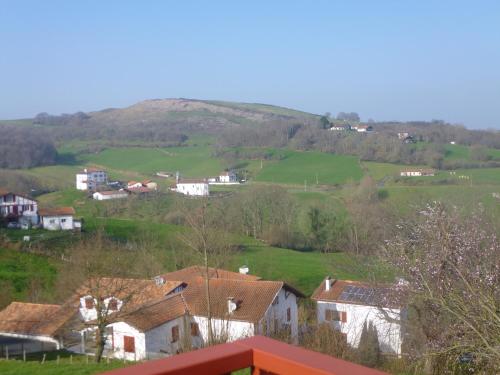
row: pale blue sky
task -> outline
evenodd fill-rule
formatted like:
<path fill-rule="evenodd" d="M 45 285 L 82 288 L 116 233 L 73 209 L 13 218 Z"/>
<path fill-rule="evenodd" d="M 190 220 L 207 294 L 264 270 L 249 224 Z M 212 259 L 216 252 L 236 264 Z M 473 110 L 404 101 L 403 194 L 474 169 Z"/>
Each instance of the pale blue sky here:
<path fill-rule="evenodd" d="M 317 113 L 347 111 L 358 111 L 363 119 L 390 120 L 443 119 L 473 127 L 500 127 L 500 1 L 269 1 L 46 1 L 0 0 L 0 119 L 30 117 L 41 111 L 57 114 L 125 106 L 150 98 L 179 97 L 269 103 Z"/>

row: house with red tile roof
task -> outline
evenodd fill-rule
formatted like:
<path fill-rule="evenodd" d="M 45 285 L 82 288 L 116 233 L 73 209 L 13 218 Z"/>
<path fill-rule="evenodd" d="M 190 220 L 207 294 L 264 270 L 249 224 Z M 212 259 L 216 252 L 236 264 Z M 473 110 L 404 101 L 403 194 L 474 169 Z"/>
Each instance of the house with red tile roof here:
<path fill-rule="evenodd" d="M 53 208 L 47 208 L 39 209 L 38 214 L 40 218 L 40 224 L 43 229 L 50 230 L 81 230 L 81 221 L 74 218 L 75 214 L 75 211 L 73 207 L 57 207 Z"/>
<path fill-rule="evenodd" d="M 342 332 L 351 346 L 358 347 L 364 325 L 371 323 L 377 330 L 380 348 L 383 353 L 401 355 L 402 334 L 401 325 L 401 320 L 404 310 L 398 300 L 400 299 L 397 285 L 376 285 L 355 281 L 332 279 L 328 276 L 314 292 L 311 298 L 316 302 L 318 323 L 325 323 Z"/>
<path fill-rule="evenodd" d="M 38 202 L 32 198 L 24 194 L 14 192 L 1 188 L 0 189 L 0 217 L 8 221 L 25 221 L 33 225 L 38 223 L 38 217 L 37 213 L 38 207 Z"/>

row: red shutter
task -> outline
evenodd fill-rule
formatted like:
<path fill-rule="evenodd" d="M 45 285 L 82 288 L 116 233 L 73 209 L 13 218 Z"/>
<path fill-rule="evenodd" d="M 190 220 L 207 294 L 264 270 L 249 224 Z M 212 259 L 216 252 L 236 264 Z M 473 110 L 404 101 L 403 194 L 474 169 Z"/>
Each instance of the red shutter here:
<path fill-rule="evenodd" d="M 341 312 L 341 321 L 342 323 L 346 323 L 347 319 L 346 312 Z"/>
<path fill-rule="evenodd" d="M 108 305 L 108 310 L 110 311 L 114 311 L 118 310 L 118 304 L 116 299 L 113 298 L 109 300 Z"/>
<path fill-rule="evenodd" d="M 171 337 L 172 335 L 171 342 L 173 343 L 177 342 L 179 339 L 179 328 L 176 324 L 176 326 L 173 326 L 171 330 Z"/>
<path fill-rule="evenodd" d="M 123 336 L 124 340 L 124 351 L 127 353 L 135 353 L 135 338 L 131 336 Z"/>
<path fill-rule="evenodd" d="M 85 307 L 88 309 L 93 309 L 94 307 L 94 299 L 91 297 L 87 297 L 85 300 Z"/>
<path fill-rule="evenodd" d="M 197 323 L 191 323 L 191 336 L 199 336 L 199 327 Z"/>
<path fill-rule="evenodd" d="M 325 312 L 325 320 L 328 321 L 332 321 L 332 310 L 328 309 L 326 309 Z"/>

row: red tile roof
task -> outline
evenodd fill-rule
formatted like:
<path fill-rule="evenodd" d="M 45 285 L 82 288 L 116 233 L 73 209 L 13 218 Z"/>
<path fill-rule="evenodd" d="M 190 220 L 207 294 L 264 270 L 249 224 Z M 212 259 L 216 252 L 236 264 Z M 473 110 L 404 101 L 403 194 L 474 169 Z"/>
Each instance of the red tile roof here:
<path fill-rule="evenodd" d="M 56 208 L 49 208 L 39 209 L 39 215 L 42 216 L 60 216 L 75 215 L 75 211 L 73 207 L 58 207 Z"/>
<path fill-rule="evenodd" d="M 190 266 L 177 271 L 175 271 L 161 275 L 164 280 L 178 280 L 183 281 L 187 283 L 191 281 L 200 277 L 205 277 L 206 273 L 205 271 L 205 267 L 201 266 Z M 208 272 L 210 278 L 221 278 L 225 279 L 246 280 L 253 281 L 262 279 L 259 277 L 254 275 L 244 274 L 216 268 L 209 267 Z"/>
<path fill-rule="evenodd" d="M 208 183 L 206 179 L 180 179 L 178 183 L 177 181 L 177 184 L 204 184 Z"/>

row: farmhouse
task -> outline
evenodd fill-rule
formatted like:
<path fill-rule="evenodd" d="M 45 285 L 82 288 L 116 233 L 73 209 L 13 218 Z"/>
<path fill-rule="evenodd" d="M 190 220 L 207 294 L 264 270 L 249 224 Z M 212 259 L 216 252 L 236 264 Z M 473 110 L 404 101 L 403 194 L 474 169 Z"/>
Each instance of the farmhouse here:
<path fill-rule="evenodd" d="M 93 199 L 98 200 L 105 200 L 128 198 L 128 193 L 122 190 L 111 190 L 109 191 L 101 191 L 93 193 Z"/>
<path fill-rule="evenodd" d="M 209 267 L 211 321 L 208 317 L 208 305 L 205 290 L 205 268 L 196 266 L 162 275 L 150 280 L 103 278 L 90 280 L 61 307 L 56 305 L 39 305 L 38 311 L 48 310 L 50 314 L 34 313 L 26 318 L 32 322 L 44 322 L 36 325 L 42 327 L 49 326 L 53 328 L 43 331 L 45 341 L 52 343 L 54 350 L 65 346 L 71 351 L 85 353 L 89 348 L 94 334 L 98 308 L 108 316 L 107 337 L 104 355 L 134 360 L 176 354 L 187 346 L 201 347 L 208 341 L 210 325 L 214 340 L 229 341 L 258 334 L 264 334 L 283 329 L 287 330 L 296 338 L 298 334 L 297 298 L 305 296 L 301 293 L 282 281 L 263 281 L 258 277 Z M 24 304 L 14 319 L 11 327 L 4 327 L 1 322 L 3 316 L 12 315 L 10 306 L 0 313 L 0 339 L 4 335 L 22 335 L 26 333 L 22 321 L 22 311 L 29 310 Z M 63 325 L 65 335 L 58 336 Z M 78 332 L 77 340 L 71 332 Z M 33 335 L 40 333 L 33 329 Z"/>
<path fill-rule="evenodd" d="M 107 172 L 100 169 L 92 168 L 84 168 L 83 171 L 76 173 L 76 189 L 81 190 L 91 190 L 91 191 L 95 190 L 100 186 L 106 185 L 108 180 Z"/>
<path fill-rule="evenodd" d="M 147 188 L 151 190 L 157 190 L 157 183 L 151 180 L 145 180 L 141 182 L 133 181 L 129 181 L 127 184 L 127 189 L 142 188 Z"/>
<path fill-rule="evenodd" d="M 417 169 L 409 169 L 403 170 L 400 172 L 400 176 L 408 177 L 421 176 L 434 176 L 435 174 L 435 170 L 431 169 L 424 169 L 421 168 Z"/>
<path fill-rule="evenodd" d="M 192 196 L 209 196 L 209 185 L 206 179 L 179 179 L 175 186 L 172 190 L 185 195 Z"/>
<path fill-rule="evenodd" d="M 348 131 L 352 130 L 351 127 L 351 125 L 347 124 L 343 125 L 333 125 L 333 126 L 329 128 L 329 130 L 334 131 Z"/>
<path fill-rule="evenodd" d="M 60 207 L 56 208 L 39 209 L 40 223 L 43 228 L 47 230 L 77 230 L 81 229 L 81 221 L 74 219 L 75 211 L 72 207 Z"/>
<path fill-rule="evenodd" d="M 358 282 L 332 279 L 327 277 L 313 293 L 312 298 L 317 304 L 317 323 L 326 323 L 345 334 L 348 343 L 354 347 L 358 347 L 364 324 L 371 322 L 377 330 L 380 347 L 382 353 L 401 354 L 402 335 L 400 322 L 402 313 L 400 305 L 393 303 L 392 286 L 384 286 L 380 287 Z"/>
<path fill-rule="evenodd" d="M 233 183 L 237 182 L 237 178 L 236 174 L 232 171 L 223 171 L 219 176 L 219 182 L 226 183 Z"/>
<path fill-rule="evenodd" d="M 356 126 L 352 126 L 352 130 L 356 130 L 357 132 L 364 133 L 372 132 L 373 131 L 373 127 L 370 125 L 354 125 Z"/>
<path fill-rule="evenodd" d="M 27 196 L 6 190 L 0 188 L 0 217 L 4 217 L 7 221 L 22 222 L 26 222 L 33 225 L 38 223 L 38 214 L 37 216 L 38 205 L 37 201 Z"/>

